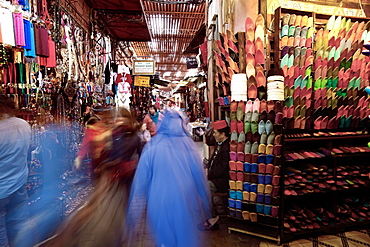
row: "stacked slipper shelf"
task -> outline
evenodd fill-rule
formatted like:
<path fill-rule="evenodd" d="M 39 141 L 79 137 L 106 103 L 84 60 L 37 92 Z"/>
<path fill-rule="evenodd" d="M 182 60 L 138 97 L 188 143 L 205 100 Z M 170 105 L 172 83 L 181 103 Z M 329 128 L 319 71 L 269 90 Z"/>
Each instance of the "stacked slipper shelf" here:
<path fill-rule="evenodd" d="M 370 150 L 367 146 L 370 138 L 368 134 L 369 98 L 364 88 L 369 85 L 370 65 L 370 58 L 362 54 L 364 41 L 370 42 L 370 19 L 350 18 L 321 15 L 315 13 L 279 8 L 275 11 L 274 56 L 275 68 L 280 68 L 280 74 L 284 76 L 285 89 L 282 124 L 284 128 L 282 141 L 283 155 L 281 160 L 282 178 L 280 182 L 280 207 L 279 236 L 282 242 L 319 232 L 333 233 L 370 223 L 369 199 L 370 185 L 369 176 L 370 168 L 369 164 Z"/>
<path fill-rule="evenodd" d="M 265 20 L 261 14 L 255 19 L 247 18 L 245 24 L 246 32 L 238 32 L 237 37 L 239 54 L 232 54 L 236 49 L 229 49 L 237 44 L 229 44 L 233 39 L 231 33 L 221 34 L 221 40 L 216 42 L 216 48 L 215 53 L 217 70 L 219 75 L 216 79 L 216 84 L 220 88 L 222 77 L 231 79 L 230 124 L 231 135 L 230 150 L 230 160 L 229 165 L 230 169 L 229 194 L 229 231 L 237 231 L 264 237 L 279 242 L 279 230 L 280 174 L 282 131 L 282 117 L 283 101 L 269 100 L 268 95 L 269 88 L 275 97 L 280 95 L 275 85 L 280 85 L 279 77 L 271 81 L 266 80 L 266 72 L 269 68 L 265 58 L 266 51 L 265 28 Z M 227 60 L 227 50 L 234 61 L 238 61 L 238 72 L 231 67 L 227 69 L 229 75 L 225 75 L 226 68 L 222 69 L 223 65 Z M 281 87 L 281 100 L 283 100 L 283 87 Z M 228 39 L 228 47 L 224 42 Z"/>

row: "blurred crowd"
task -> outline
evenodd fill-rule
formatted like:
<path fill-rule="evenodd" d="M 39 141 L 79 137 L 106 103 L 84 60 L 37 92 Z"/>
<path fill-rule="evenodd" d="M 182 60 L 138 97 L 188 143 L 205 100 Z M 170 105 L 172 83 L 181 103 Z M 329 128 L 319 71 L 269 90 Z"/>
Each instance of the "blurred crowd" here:
<path fill-rule="evenodd" d="M 28 198 L 25 186 L 28 174 L 27 163 L 28 150 L 31 140 L 31 128 L 27 122 L 17 117 L 12 102 L 4 95 L 0 96 L 0 105 L 5 106 L 0 109 L 0 190 L 0 246 L 132 246 L 132 240 L 141 225 L 140 219 L 146 217 L 147 226 L 151 234 L 156 246 L 205 246 L 197 236 L 197 231 L 214 229 L 218 219 L 212 208 L 211 193 L 227 184 L 227 169 L 225 178 L 217 180 L 217 173 L 222 172 L 225 177 L 225 171 L 217 170 L 217 156 L 224 155 L 227 150 L 217 148 L 206 173 L 201 158 L 194 142 L 191 138 L 187 127 L 188 119 L 183 113 L 173 109 L 167 109 L 161 112 L 152 105 L 143 121 L 139 123 L 131 112 L 124 108 L 115 108 L 97 105 L 92 108 L 85 119 L 85 134 L 74 162 L 72 169 L 77 172 L 85 165 L 83 161 L 88 156 L 91 160 L 89 167 L 93 190 L 84 202 L 75 210 L 54 230 L 50 227 L 45 239 L 39 239 L 33 230 L 35 221 L 31 216 L 28 209 Z M 226 134 L 215 130 L 214 135 L 221 146 L 228 138 Z M 225 127 L 226 122 L 215 126 Z M 206 174 L 210 174 L 211 181 L 207 179 Z M 42 215 L 42 209 L 38 215 Z"/>

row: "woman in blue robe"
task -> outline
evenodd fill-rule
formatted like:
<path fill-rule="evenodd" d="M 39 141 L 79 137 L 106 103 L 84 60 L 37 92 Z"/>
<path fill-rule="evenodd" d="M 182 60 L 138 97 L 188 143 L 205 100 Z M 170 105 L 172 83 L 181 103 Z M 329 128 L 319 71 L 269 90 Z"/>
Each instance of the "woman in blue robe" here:
<path fill-rule="evenodd" d="M 140 217 L 146 213 L 149 230 L 153 233 L 153 238 L 157 246 L 166 247 L 191 247 L 201 246 L 198 234 L 197 225 L 202 223 L 210 217 L 210 193 L 209 188 L 200 157 L 195 144 L 190 137 L 186 127 L 186 120 L 180 112 L 173 110 L 166 111 L 163 119 L 159 124 L 157 133 L 145 147 L 139 162 L 132 186 L 131 191 L 128 214 L 130 229 L 134 229 L 138 227 Z"/>

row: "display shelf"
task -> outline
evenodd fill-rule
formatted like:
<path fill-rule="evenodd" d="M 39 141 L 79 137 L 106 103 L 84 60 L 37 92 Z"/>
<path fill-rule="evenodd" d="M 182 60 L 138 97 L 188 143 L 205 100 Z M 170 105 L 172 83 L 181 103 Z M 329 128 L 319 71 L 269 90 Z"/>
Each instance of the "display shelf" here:
<path fill-rule="evenodd" d="M 361 134 L 359 135 L 352 135 L 334 136 L 316 137 L 315 136 L 299 138 L 285 138 L 285 140 L 284 141 L 288 143 L 291 142 L 302 142 L 319 141 L 333 141 L 337 140 L 354 139 L 360 139 L 369 138 L 370 140 L 370 135 L 368 134 L 361 135 Z"/>
<path fill-rule="evenodd" d="M 274 229 L 278 229 L 278 226 L 271 225 L 263 223 L 257 222 L 253 222 L 246 220 L 241 219 L 236 217 L 229 216 L 229 219 L 233 219 L 243 221 L 248 223 L 246 224 L 251 224 L 251 225 L 255 224 L 256 225 L 263 226 Z"/>
<path fill-rule="evenodd" d="M 340 154 L 336 154 L 332 155 L 332 157 L 341 158 L 346 158 L 346 157 L 350 158 L 357 157 L 370 156 L 370 152 L 359 152 L 357 153 L 350 153 Z"/>
<path fill-rule="evenodd" d="M 344 215 L 343 211 L 339 214 L 335 209 L 340 206 L 341 200 L 354 194 L 361 199 L 370 193 L 370 181 L 359 175 L 343 176 L 337 168 L 344 166 L 357 166 L 358 162 L 370 158 L 370 152 L 365 152 L 336 154 L 331 152 L 333 148 L 349 146 L 354 147 L 365 147 L 370 140 L 369 127 L 366 117 L 360 117 L 355 114 L 343 113 L 343 115 L 354 115 L 354 120 L 344 127 L 344 125 L 335 125 L 335 129 L 326 129 L 327 125 L 319 130 L 314 129 L 314 119 L 327 115 L 332 118 L 337 114 L 336 109 L 330 111 L 314 111 L 313 107 L 308 107 L 305 117 L 310 117 L 309 122 L 301 129 L 293 129 L 291 120 L 295 118 L 283 118 L 281 126 L 286 127 L 278 132 L 283 135 L 281 142 L 281 162 L 272 165 L 280 167 L 280 177 L 279 184 L 273 187 L 279 187 L 278 204 L 273 204 L 279 207 L 278 217 L 273 219 L 278 220 L 277 227 L 264 224 L 265 218 L 258 222 L 252 222 L 238 218 L 230 217 L 229 232 L 236 231 L 284 243 L 296 238 L 300 238 L 314 234 L 340 232 L 350 228 L 370 225 L 370 221 L 362 222 L 348 222 L 348 224 L 338 224 L 334 218 L 324 219 L 330 225 L 321 225 L 315 215 L 314 221 L 320 225 L 319 229 L 299 229 L 306 226 L 297 226 L 297 232 L 285 232 L 284 223 L 288 214 L 295 211 L 290 207 L 294 204 L 301 205 L 306 209 L 310 209 L 314 205 L 323 208 L 337 217 Z M 323 190 L 318 191 L 319 186 L 314 184 L 313 192 L 291 196 L 285 196 L 284 191 L 289 195 L 285 189 L 297 191 L 308 185 L 307 180 L 300 180 L 299 186 L 284 184 L 284 177 L 285 168 L 289 167 L 304 171 L 296 166 L 302 166 L 309 163 L 316 167 L 325 166 L 330 176 L 329 187 L 326 183 Z M 320 15 L 313 12 L 292 10 L 279 7 L 275 10 L 274 21 L 274 30 L 272 42 L 274 48 L 272 52 L 275 71 L 268 71 L 268 74 L 282 75 L 283 71 L 279 69 L 281 60 L 280 33 L 282 29 L 281 21 L 284 14 L 312 17 L 314 25 L 314 31 L 317 32 L 331 16 L 327 15 Z M 317 148 L 324 147 L 328 156 L 293 160 L 286 160 L 285 153 L 290 151 L 295 152 L 315 150 L 321 153 Z M 326 182 L 323 178 L 328 175 L 320 172 L 318 175 L 309 173 L 319 182 Z M 314 42 L 298 46 L 312 48 L 312 55 L 316 53 Z M 353 179 L 355 185 L 337 184 L 346 180 Z M 337 107 L 351 105 L 347 100 L 341 100 Z M 352 21 L 366 22 L 370 19 L 362 18 L 351 18 Z M 368 169 L 361 164 L 358 169 L 364 173 Z M 356 90 L 358 98 L 368 94 Z M 295 109 L 303 103 L 294 101 L 293 105 Z M 310 63 L 312 70 L 309 75 L 314 76 L 314 64 Z M 312 91 L 312 105 L 316 102 L 315 95 Z M 350 209 L 356 210 L 355 206 L 349 204 Z M 286 45 L 284 40 L 283 44 L 292 48 L 296 45 Z M 298 65 L 299 70 L 307 66 Z M 285 75 L 289 82 L 292 77 Z M 264 172 L 256 172 L 256 174 L 264 174 Z M 355 182 L 358 178 L 363 182 Z M 321 212 L 315 214 L 320 217 Z M 337 190 L 332 190 L 333 186 Z M 305 221 L 305 218 L 299 220 Z M 292 37 L 289 33 L 287 36 Z"/>
<path fill-rule="evenodd" d="M 314 13 L 315 17 L 315 22 L 313 23 L 317 25 L 326 24 L 326 20 L 327 20 L 332 16 L 330 15 Z M 342 18 L 351 19 L 352 22 L 356 22 L 356 21 L 360 22 L 365 21 L 365 24 L 368 21 L 370 21 L 370 18 L 364 17 L 355 17 L 345 16 L 341 16 Z"/>
<path fill-rule="evenodd" d="M 310 199 L 317 199 L 318 196 L 333 196 L 337 193 L 336 192 L 335 190 L 328 190 L 324 191 L 316 192 L 311 192 L 311 193 L 294 196 L 283 196 L 283 200 L 287 200 L 291 201 L 299 199 L 299 200 Z"/>
<path fill-rule="evenodd" d="M 274 31 L 275 29 L 274 36 L 274 45 L 273 43 L 274 52 L 273 50 L 274 56 L 274 66 L 277 71 L 278 69 L 279 71 L 281 58 L 280 53 L 280 31 L 282 27 L 281 26 L 281 18 L 282 18 L 284 14 L 293 14 L 303 16 L 313 17 L 313 22 L 315 23 L 314 13 L 312 12 L 289 9 L 279 7 L 275 10 L 274 19 Z"/>
<path fill-rule="evenodd" d="M 329 155 L 329 156 L 310 158 L 303 159 L 289 160 L 285 160 L 286 164 L 288 164 L 295 163 L 293 164 L 301 163 L 314 162 L 312 161 L 320 160 L 329 159 L 327 158 L 334 157 Z"/>
<path fill-rule="evenodd" d="M 334 235 L 342 232 L 347 230 L 347 231 L 363 229 L 370 226 L 370 221 L 366 221 L 368 222 L 359 222 L 343 224 L 339 224 L 328 226 L 318 228 L 320 229 L 306 230 L 302 230 L 294 233 L 292 232 L 284 232 L 284 234 L 283 238 L 287 241 L 291 241 L 295 239 L 300 239 L 308 237 L 312 237 L 314 235 Z"/>
<path fill-rule="evenodd" d="M 229 234 L 233 231 L 242 233 L 267 239 L 274 241 L 276 241 L 279 245 L 281 241 L 281 240 L 279 235 L 277 229 L 268 225 L 262 224 L 260 224 L 239 219 L 230 217 L 229 219 L 228 230 Z"/>

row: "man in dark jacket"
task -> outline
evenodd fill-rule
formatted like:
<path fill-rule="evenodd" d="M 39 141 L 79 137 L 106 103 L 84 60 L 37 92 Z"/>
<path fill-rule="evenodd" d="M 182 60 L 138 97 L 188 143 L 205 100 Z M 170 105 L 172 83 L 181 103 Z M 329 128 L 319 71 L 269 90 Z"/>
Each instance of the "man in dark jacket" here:
<path fill-rule="evenodd" d="M 230 130 L 228 124 L 224 119 L 220 121 L 214 122 L 214 130 L 213 135 L 216 141 L 216 146 L 213 154 L 210 160 L 208 168 L 208 182 L 210 187 L 211 195 L 217 192 L 228 192 L 229 166 L 229 136 Z M 204 225 L 206 230 L 217 229 L 217 222 L 219 218 L 216 211 L 214 206 L 211 207 L 212 218 L 207 220 Z"/>

